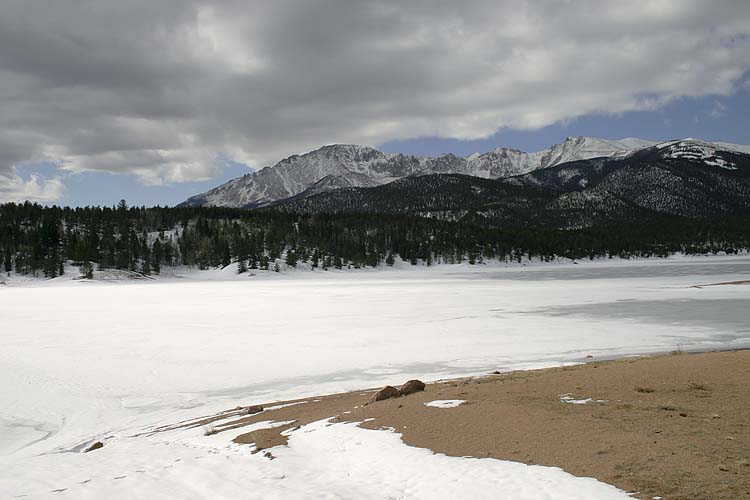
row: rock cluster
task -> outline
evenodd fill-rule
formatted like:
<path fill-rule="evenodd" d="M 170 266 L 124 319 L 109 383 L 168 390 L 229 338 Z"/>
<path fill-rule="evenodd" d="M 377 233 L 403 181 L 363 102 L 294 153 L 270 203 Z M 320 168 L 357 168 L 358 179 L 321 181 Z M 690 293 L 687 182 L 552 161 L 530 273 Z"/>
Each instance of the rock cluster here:
<path fill-rule="evenodd" d="M 398 389 L 392 386 L 386 386 L 376 392 L 370 399 L 367 404 L 370 404 L 375 402 L 409 395 L 417 392 L 424 391 L 426 386 L 422 381 L 414 379 L 408 381 Z"/>

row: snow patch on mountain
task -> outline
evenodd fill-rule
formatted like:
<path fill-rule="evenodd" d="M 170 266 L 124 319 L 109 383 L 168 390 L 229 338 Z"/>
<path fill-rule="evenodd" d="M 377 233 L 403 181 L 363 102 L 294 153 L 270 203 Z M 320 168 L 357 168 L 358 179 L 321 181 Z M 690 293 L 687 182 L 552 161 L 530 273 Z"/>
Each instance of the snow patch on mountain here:
<path fill-rule="evenodd" d="M 739 152 L 747 155 L 745 151 L 750 152 L 750 147 L 729 144 L 721 145 L 696 139 L 689 138 L 681 141 L 671 141 L 660 146 L 662 153 L 665 158 L 684 159 L 691 161 L 700 161 L 708 165 L 715 166 L 729 170 L 736 170 L 737 168 L 733 162 L 721 157 L 721 151 Z"/>

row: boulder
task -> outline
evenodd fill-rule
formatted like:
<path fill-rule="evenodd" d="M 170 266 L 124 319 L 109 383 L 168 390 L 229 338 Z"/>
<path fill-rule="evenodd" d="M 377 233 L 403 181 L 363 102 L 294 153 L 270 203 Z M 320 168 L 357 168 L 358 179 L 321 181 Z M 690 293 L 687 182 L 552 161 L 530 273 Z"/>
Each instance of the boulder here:
<path fill-rule="evenodd" d="M 414 379 L 408 381 L 402 385 L 399 391 L 399 396 L 406 396 L 417 392 L 424 391 L 426 386 L 423 382 L 419 380 Z"/>
<path fill-rule="evenodd" d="M 246 414 L 251 415 L 262 412 L 264 410 L 263 406 L 257 405 L 253 405 L 255 406 L 251 406 L 245 407 L 245 410 Z"/>
<path fill-rule="evenodd" d="M 390 386 L 385 386 L 374 394 L 367 404 L 388 399 L 395 398 L 399 396 L 399 390 L 394 387 Z"/>
<path fill-rule="evenodd" d="M 96 441 L 88 447 L 85 451 L 87 453 L 101 448 L 105 445 L 102 442 L 98 441 Z"/>

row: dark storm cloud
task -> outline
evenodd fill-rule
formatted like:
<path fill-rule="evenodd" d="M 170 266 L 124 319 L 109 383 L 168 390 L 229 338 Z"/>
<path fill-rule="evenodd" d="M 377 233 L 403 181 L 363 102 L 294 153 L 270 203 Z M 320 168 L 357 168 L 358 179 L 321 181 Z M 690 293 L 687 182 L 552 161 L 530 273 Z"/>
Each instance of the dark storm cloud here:
<path fill-rule="evenodd" d="M 500 127 L 533 129 L 582 115 L 654 108 L 676 97 L 730 94 L 750 65 L 750 6 L 747 2 L 661 1 L 636 2 L 426 1 L 193 1 L 69 2 L 5 0 L 0 17 L 0 199 L 56 199 L 64 189 L 59 179 L 22 179 L 24 164 L 47 160 L 70 172 L 90 170 L 132 174 L 148 185 L 210 178 L 216 174 L 218 153 L 259 166 L 329 142 L 375 143 L 426 135 L 471 139 L 490 135 Z"/>

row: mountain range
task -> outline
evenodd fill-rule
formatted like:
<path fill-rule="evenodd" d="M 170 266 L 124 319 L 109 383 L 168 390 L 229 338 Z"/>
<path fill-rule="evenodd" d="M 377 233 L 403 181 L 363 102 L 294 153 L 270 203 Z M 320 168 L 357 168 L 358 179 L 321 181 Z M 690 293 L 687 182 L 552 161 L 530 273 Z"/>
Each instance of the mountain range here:
<path fill-rule="evenodd" d="M 302 213 L 373 213 L 406 214 L 443 219 L 567 228 L 585 227 L 600 223 L 644 220 L 655 217 L 707 218 L 750 214 L 750 147 L 688 139 L 658 143 L 636 139 L 616 141 L 581 137 L 568 139 L 543 151 L 531 153 L 505 148 L 463 158 L 448 154 L 434 158 L 383 153 L 367 146 L 330 145 L 304 155 L 291 157 L 274 166 L 232 181 L 188 200 L 184 205 L 210 205 L 254 208 L 272 206 L 279 210 Z"/>
<path fill-rule="evenodd" d="M 499 148 L 486 153 L 477 153 L 465 158 L 450 154 L 433 157 L 398 154 L 388 154 L 367 146 L 338 144 L 325 146 L 303 155 L 294 155 L 282 160 L 275 165 L 235 179 L 201 194 L 190 197 L 181 206 L 218 206 L 255 208 L 265 206 L 294 197 L 304 197 L 340 188 L 380 186 L 406 177 L 436 174 L 460 174 L 489 179 L 505 178 L 572 161 L 600 157 L 620 157 L 656 143 L 632 138 L 615 141 L 583 137 L 567 139 L 542 151 L 529 153 L 510 148 Z"/>
<path fill-rule="evenodd" d="M 534 225 L 571 229 L 602 223 L 644 221 L 650 218 L 667 217 L 709 218 L 750 214 L 750 148 L 725 144 L 719 145 L 691 139 L 658 144 L 622 156 L 600 157 L 563 163 L 502 179 L 485 179 L 463 175 L 431 175 L 405 178 L 377 188 L 356 188 L 342 189 L 298 199 L 286 200 L 277 204 L 278 209 L 301 213 L 375 213 L 408 214 L 451 220 L 476 220 L 504 225 Z"/>

